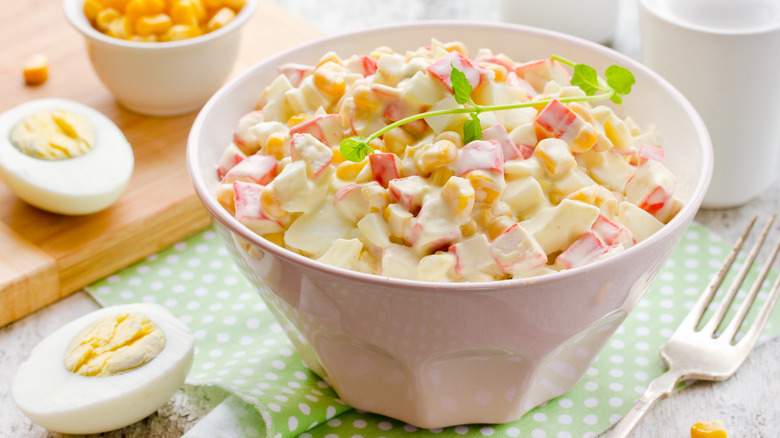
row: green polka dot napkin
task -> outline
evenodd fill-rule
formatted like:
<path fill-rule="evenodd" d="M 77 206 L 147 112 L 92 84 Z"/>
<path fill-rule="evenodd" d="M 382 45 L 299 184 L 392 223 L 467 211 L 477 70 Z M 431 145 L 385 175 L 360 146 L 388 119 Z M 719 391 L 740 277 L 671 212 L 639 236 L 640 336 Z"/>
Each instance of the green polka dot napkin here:
<path fill-rule="evenodd" d="M 190 385 L 218 385 L 233 394 L 199 422 L 186 436 L 193 437 L 318 437 L 335 438 L 413 436 L 455 437 L 460 436 L 558 437 L 593 437 L 615 422 L 625 413 L 653 379 L 665 371 L 659 356 L 660 348 L 695 302 L 711 275 L 721 264 L 731 246 L 695 223 L 686 232 L 683 239 L 650 289 L 611 339 L 578 385 L 569 392 L 534 409 L 514 423 L 498 425 L 468 425 L 439 429 L 423 430 L 389 418 L 352 409 L 339 400 L 333 390 L 304 365 L 271 313 L 236 268 L 215 232 L 209 229 L 176 244 L 90 286 L 88 290 L 101 305 L 111 305 L 135 302 L 155 302 L 166 306 L 193 331 L 196 340 L 195 359 L 187 381 Z M 778 310 L 770 321 L 763 335 L 765 339 L 780 332 L 780 314 Z M 766 290 L 778 273 L 774 272 L 764 285 Z M 765 290 L 757 298 L 764 300 Z"/>

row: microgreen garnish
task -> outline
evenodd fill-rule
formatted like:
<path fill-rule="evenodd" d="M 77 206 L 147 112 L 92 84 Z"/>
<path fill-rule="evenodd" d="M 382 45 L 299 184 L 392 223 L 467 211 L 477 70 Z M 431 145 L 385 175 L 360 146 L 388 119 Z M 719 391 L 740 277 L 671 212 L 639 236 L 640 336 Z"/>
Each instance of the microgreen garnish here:
<path fill-rule="evenodd" d="M 466 144 L 470 143 L 471 141 L 478 140 L 482 138 L 482 132 L 481 123 L 477 113 L 473 112 L 470 119 L 464 122 L 463 129 L 463 143 Z"/>
<path fill-rule="evenodd" d="M 609 99 L 618 104 L 622 104 L 622 96 L 630 93 L 632 87 L 635 82 L 635 78 L 631 72 L 625 68 L 617 65 L 612 65 L 605 70 L 605 75 L 608 85 L 613 89 L 615 94 Z"/>
<path fill-rule="evenodd" d="M 343 139 L 340 144 L 340 152 L 345 159 L 355 162 L 361 161 L 373 151 L 369 143 L 392 129 L 413 121 L 433 116 L 453 114 L 469 114 L 470 118 L 463 123 L 463 132 L 464 144 L 482 138 L 481 122 L 478 116 L 481 112 L 506 110 L 510 109 L 545 105 L 553 99 L 535 100 L 513 104 L 484 106 L 476 105 L 471 98 L 473 88 L 463 72 L 453 65 L 450 77 L 453 94 L 456 101 L 461 107 L 453 109 L 430 111 L 403 118 L 379 130 L 367 137 L 354 136 Z M 556 99 L 563 103 L 568 102 L 610 100 L 617 104 L 622 104 L 622 96 L 629 94 L 635 81 L 633 74 L 625 68 L 615 65 L 608 67 L 605 71 L 605 78 L 601 78 L 593 67 L 585 64 L 577 64 L 565 58 L 553 56 L 551 58 L 573 68 L 571 84 L 582 89 L 586 96 L 573 96 Z"/>
<path fill-rule="evenodd" d="M 452 64 L 452 70 L 450 78 L 452 86 L 452 90 L 456 101 L 459 104 L 473 103 L 471 100 L 471 96 L 473 89 L 472 85 L 469 82 L 464 73 L 459 70 Z"/>
<path fill-rule="evenodd" d="M 373 148 L 368 145 L 369 140 L 363 137 L 357 136 L 345 138 L 340 142 L 340 151 L 343 157 L 349 161 L 358 162 L 362 161 L 367 155 L 373 152 Z"/>

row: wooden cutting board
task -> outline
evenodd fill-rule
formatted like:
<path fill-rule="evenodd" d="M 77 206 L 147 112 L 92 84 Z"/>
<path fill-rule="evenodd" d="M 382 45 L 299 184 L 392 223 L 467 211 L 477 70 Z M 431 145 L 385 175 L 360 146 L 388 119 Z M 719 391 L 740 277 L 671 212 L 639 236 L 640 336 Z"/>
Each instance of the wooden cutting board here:
<path fill-rule="evenodd" d="M 62 10 L 61 0 L 25 0 L 4 3 L 0 11 L 0 113 L 28 100 L 52 97 L 72 99 L 97 109 L 113 120 L 122 130 L 133 147 L 135 162 L 134 172 L 128 187 L 118 202 L 106 210 L 91 215 L 71 217 L 48 213 L 23 203 L 0 181 L 0 328 L 101 278 L 208 226 L 209 218 L 191 186 L 185 163 L 186 138 L 196 114 L 164 118 L 146 117 L 131 113 L 119 107 L 92 70 L 83 38 L 68 23 Z M 260 6 L 243 31 L 241 51 L 233 75 L 272 54 L 322 35 L 320 30 L 271 3 L 262 0 Z M 30 87 L 23 83 L 22 66 L 26 58 L 35 53 L 45 53 L 50 59 L 49 80 L 40 86 Z"/>

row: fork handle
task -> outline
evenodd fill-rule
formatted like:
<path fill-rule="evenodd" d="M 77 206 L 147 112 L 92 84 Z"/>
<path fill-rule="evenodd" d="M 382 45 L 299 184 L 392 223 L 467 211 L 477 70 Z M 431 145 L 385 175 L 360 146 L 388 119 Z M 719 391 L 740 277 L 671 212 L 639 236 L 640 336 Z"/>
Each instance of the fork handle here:
<path fill-rule="evenodd" d="M 683 376 L 676 369 L 671 369 L 651 382 L 645 392 L 621 420 L 617 423 L 607 438 L 625 438 L 632 432 L 648 411 L 660 400 L 669 396 Z"/>

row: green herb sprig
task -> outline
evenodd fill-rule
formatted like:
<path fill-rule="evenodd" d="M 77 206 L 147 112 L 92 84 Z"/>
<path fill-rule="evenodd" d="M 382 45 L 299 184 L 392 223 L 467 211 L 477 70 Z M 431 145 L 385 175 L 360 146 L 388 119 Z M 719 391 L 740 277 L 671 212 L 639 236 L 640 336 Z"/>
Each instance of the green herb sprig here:
<path fill-rule="evenodd" d="M 354 136 L 343 139 L 340 144 L 340 152 L 345 159 L 355 162 L 360 162 L 369 154 L 374 152 L 369 143 L 395 128 L 416 120 L 434 116 L 454 114 L 470 114 L 470 119 L 465 121 L 463 125 L 464 144 L 480 139 L 482 135 L 479 113 L 490 111 L 499 111 L 527 107 L 545 105 L 554 99 L 548 99 L 511 104 L 482 106 L 475 104 L 471 97 L 473 90 L 464 73 L 453 65 L 451 74 L 452 90 L 457 103 L 464 106 L 459 108 L 424 112 L 401 119 L 375 132 L 368 137 Z M 625 68 L 617 65 L 612 65 L 606 69 L 604 78 L 600 77 L 594 67 L 584 64 L 578 64 L 559 56 L 550 57 L 574 69 L 570 83 L 582 89 L 586 96 L 573 96 L 556 99 L 562 103 L 609 100 L 621 105 L 623 96 L 629 94 L 635 82 L 633 74 Z"/>

